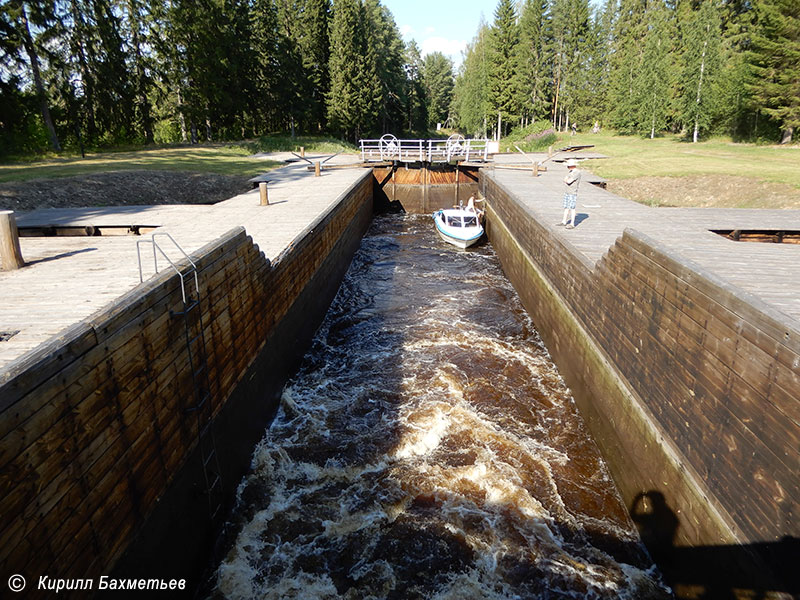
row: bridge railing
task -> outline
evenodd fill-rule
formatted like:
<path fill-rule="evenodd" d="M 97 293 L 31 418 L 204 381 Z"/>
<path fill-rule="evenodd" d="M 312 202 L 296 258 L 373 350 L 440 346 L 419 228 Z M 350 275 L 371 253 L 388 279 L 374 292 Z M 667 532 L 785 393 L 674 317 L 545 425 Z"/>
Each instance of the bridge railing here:
<path fill-rule="evenodd" d="M 383 162 L 387 161 L 420 162 L 482 161 L 489 160 L 490 144 L 488 139 L 465 139 L 460 136 L 452 136 L 447 139 L 400 139 L 386 135 L 379 139 L 360 139 L 361 158 L 363 162 Z"/>

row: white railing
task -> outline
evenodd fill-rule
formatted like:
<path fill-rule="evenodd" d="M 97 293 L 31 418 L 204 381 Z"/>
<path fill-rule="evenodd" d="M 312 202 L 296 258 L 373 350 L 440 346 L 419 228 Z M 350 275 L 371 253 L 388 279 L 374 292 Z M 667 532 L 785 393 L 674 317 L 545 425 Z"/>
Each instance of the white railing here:
<path fill-rule="evenodd" d="M 363 162 L 380 162 L 391 161 L 416 162 L 487 161 L 489 158 L 490 144 L 488 139 L 466 139 L 462 136 L 456 134 L 446 139 L 433 139 L 429 140 L 415 139 L 399 139 L 389 133 L 378 139 L 360 139 L 361 158 Z"/>

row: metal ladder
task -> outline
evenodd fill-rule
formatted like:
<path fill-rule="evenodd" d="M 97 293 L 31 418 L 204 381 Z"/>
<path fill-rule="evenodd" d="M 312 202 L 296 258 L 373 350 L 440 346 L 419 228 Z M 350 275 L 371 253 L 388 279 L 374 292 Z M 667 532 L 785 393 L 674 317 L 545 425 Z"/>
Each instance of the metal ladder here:
<path fill-rule="evenodd" d="M 140 282 L 144 281 L 142 265 L 141 248 L 142 244 L 152 244 L 155 272 L 159 273 L 158 256 L 159 252 L 180 278 L 183 309 L 179 311 L 170 311 L 170 316 L 183 318 L 185 338 L 193 387 L 193 404 L 184 409 L 185 414 L 195 414 L 197 419 L 198 439 L 210 519 L 215 523 L 221 515 L 223 503 L 223 480 L 211 424 L 213 415 L 210 399 L 211 395 L 206 346 L 202 316 L 201 298 L 197 266 L 170 234 L 163 232 L 152 233 L 151 239 L 137 241 L 137 254 L 139 269 Z M 156 236 L 166 237 L 191 265 L 184 274 L 169 257 L 158 243 Z M 194 278 L 194 296 L 190 286 L 187 294 L 186 278 Z"/>

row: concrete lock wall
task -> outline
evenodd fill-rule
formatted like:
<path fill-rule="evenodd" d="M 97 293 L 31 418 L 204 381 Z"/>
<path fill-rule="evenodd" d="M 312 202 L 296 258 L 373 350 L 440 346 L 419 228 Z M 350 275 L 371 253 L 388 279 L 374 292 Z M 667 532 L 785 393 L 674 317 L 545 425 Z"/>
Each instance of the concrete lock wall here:
<path fill-rule="evenodd" d="M 66 578 L 94 578 L 111 573 L 141 577 L 187 578 L 189 587 L 196 587 L 215 533 L 210 521 L 198 443 L 198 419 L 184 411 L 195 402 L 183 318 L 175 313 L 183 309 L 179 281 L 173 272 L 162 272 L 97 314 L 71 328 L 7 370 L 0 385 L 0 515 L 0 562 L 3 572 Z M 281 387 L 303 353 L 332 299 L 372 216 L 372 176 L 366 173 L 321 219 L 314 223 L 271 265 L 241 227 L 232 230 L 191 256 L 198 266 L 213 427 L 227 501 L 247 468 L 252 450 L 274 413 Z"/>
<path fill-rule="evenodd" d="M 666 502 L 655 508 L 676 521 L 659 542 L 672 546 L 745 548 L 745 552 L 706 553 L 745 565 L 723 565 L 731 574 L 744 567 L 759 573 L 771 559 L 756 556 L 785 536 L 798 536 L 800 408 L 797 392 L 800 387 L 800 333 L 790 319 L 633 230 L 627 229 L 596 266 L 538 221 L 485 170 L 481 171 L 487 199 L 487 233 L 510 280 L 516 287 L 598 442 L 635 519 L 643 493 Z M 790 589 L 764 575 L 767 588 Z"/>

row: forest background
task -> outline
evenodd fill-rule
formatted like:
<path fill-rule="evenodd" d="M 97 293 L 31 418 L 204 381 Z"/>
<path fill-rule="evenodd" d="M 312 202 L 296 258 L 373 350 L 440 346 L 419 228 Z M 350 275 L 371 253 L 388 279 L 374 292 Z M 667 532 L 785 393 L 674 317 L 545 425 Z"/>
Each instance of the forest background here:
<path fill-rule="evenodd" d="M 0 4 L 0 157 L 22 157 L 54 150 L 72 152 L 121 146 L 241 140 L 272 134 L 328 134 L 352 141 L 389 132 L 399 135 L 427 135 L 440 125 L 472 135 L 499 137 L 516 128 L 531 131 L 607 128 L 650 138 L 668 132 L 693 141 L 719 134 L 741 141 L 790 143 L 800 123 L 800 0 L 609 0 L 593 8 L 588 0 L 499 0 L 490 23 L 481 23 L 456 73 L 449 58 L 437 52 L 422 57 L 415 41 L 404 43 L 391 12 L 377 0 L 3 0 Z"/>

